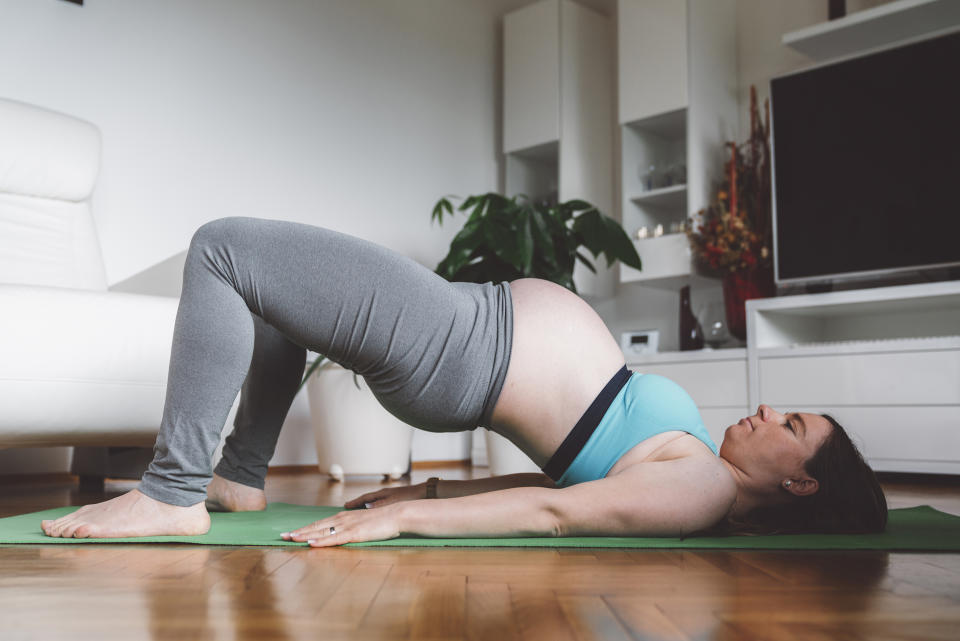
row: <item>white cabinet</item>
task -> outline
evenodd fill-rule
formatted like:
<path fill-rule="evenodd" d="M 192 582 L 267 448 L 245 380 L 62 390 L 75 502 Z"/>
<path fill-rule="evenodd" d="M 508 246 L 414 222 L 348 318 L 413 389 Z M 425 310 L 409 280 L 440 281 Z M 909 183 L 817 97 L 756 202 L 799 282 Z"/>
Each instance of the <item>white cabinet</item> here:
<path fill-rule="evenodd" d="M 537 201 L 554 202 L 581 199 L 591 202 L 605 214 L 613 216 L 613 34 L 611 21 L 599 13 L 568 0 L 542 0 L 507 14 L 504 18 L 504 50 L 503 149 L 505 153 L 505 191 L 508 196 L 522 193 Z M 597 277 L 578 264 L 573 276 L 582 295 L 609 296 L 614 290 L 616 271 L 604 272 L 605 261 L 595 261 Z"/>
<path fill-rule="evenodd" d="M 736 44 L 736 0 L 618 0 L 619 116 L 621 143 L 621 206 L 623 227 L 633 236 L 644 266 L 642 272 L 621 265 L 620 281 L 639 281 L 674 288 L 674 280 L 691 274 L 691 255 L 681 225 L 690 215 L 707 205 L 724 166 L 724 142 L 738 140 L 738 124 Z"/>
<path fill-rule="evenodd" d="M 875 470 L 960 474 L 960 281 L 945 282 L 784 297 L 747 301 L 747 350 L 750 407 L 762 401 L 782 410 L 827 413 L 835 417 L 861 445 L 864 454 Z"/>
<path fill-rule="evenodd" d="M 560 136 L 560 20 L 559 3 L 555 0 L 536 3 L 507 15 L 504 19 L 504 47 L 503 150 L 508 153 L 558 141 Z"/>
<path fill-rule="evenodd" d="M 669 0 L 618 0 L 618 53 L 620 64 L 618 68 L 619 94 L 619 122 L 624 123 L 638 121 L 654 116 L 687 108 L 687 9 L 685 1 Z"/>

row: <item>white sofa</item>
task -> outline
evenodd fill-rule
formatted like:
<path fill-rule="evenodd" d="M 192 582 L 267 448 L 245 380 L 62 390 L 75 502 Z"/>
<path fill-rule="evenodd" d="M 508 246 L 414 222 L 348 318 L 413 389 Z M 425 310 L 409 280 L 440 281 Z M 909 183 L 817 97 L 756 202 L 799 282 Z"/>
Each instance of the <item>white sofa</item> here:
<path fill-rule="evenodd" d="M 178 299 L 107 291 L 106 277 L 90 201 L 99 169 L 101 138 L 98 128 L 86 121 L 23 103 L 0 98 L 0 448 L 66 445 L 152 446 L 160 424 Z"/>

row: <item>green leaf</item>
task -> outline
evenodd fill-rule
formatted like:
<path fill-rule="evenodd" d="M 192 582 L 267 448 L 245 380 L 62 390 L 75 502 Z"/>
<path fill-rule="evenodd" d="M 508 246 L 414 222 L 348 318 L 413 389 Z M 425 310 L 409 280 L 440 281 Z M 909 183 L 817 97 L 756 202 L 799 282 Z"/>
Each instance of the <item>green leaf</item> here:
<path fill-rule="evenodd" d="M 529 220 L 533 239 L 534 247 L 533 253 L 535 258 L 539 258 L 550 268 L 555 270 L 557 266 L 556 254 L 553 241 L 548 224 L 541 212 L 535 209 L 531 209 L 529 213 Z"/>
<path fill-rule="evenodd" d="M 596 274 L 596 270 L 593 264 L 581 253 L 577 252 L 576 259 L 580 260 L 592 273 Z"/>
<path fill-rule="evenodd" d="M 598 256 L 605 248 L 606 232 L 606 228 L 602 219 L 603 217 L 598 210 L 592 209 L 581 214 L 574 219 L 573 228 L 581 236 L 583 245 L 589 250 L 594 257 Z"/>
<path fill-rule="evenodd" d="M 520 242 L 518 247 L 521 260 L 522 272 L 525 277 L 531 275 L 534 253 L 534 243 L 530 211 L 522 212 L 523 221 L 519 238 Z"/>
<path fill-rule="evenodd" d="M 603 215 L 601 219 L 605 227 L 604 240 L 604 254 L 607 259 L 607 266 L 611 266 L 614 260 L 619 260 L 625 264 L 638 270 L 642 269 L 641 260 L 631 239 L 616 221 Z"/>
<path fill-rule="evenodd" d="M 575 200 L 570 200 L 563 203 L 563 206 L 573 212 L 585 210 L 595 209 L 594 205 L 582 200 L 574 199 Z"/>
<path fill-rule="evenodd" d="M 312 374 L 329 359 L 323 355 L 319 355 L 316 359 L 310 366 L 307 370 L 298 388 L 297 392 L 299 393 L 300 389 L 302 389 Z"/>

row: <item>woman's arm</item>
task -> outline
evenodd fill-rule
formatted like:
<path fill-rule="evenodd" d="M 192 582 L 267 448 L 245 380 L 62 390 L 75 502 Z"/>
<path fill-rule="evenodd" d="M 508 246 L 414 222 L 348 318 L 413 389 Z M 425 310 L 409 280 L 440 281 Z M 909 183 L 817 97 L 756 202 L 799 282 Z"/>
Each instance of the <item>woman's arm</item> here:
<path fill-rule="evenodd" d="M 547 537 L 558 536 L 560 531 L 555 512 L 551 510 L 552 496 L 559 491 L 541 487 L 516 487 L 479 494 L 437 501 L 426 500 L 412 502 L 399 506 L 397 519 L 400 532 L 432 537 Z"/>
<path fill-rule="evenodd" d="M 555 483 L 544 473 L 516 473 L 507 475 L 465 480 L 441 480 L 437 485 L 437 498 L 455 498 L 512 488 L 527 487 L 556 488 Z"/>
<path fill-rule="evenodd" d="M 376 509 L 347 510 L 281 536 L 287 540 L 307 542 L 316 547 L 334 546 L 352 542 L 383 540 L 398 537 L 401 533 L 437 537 L 557 536 L 558 528 L 554 513 L 549 508 L 551 495 L 560 491 L 541 487 L 515 487 L 506 489 L 447 499 L 427 499 L 407 501 Z"/>
<path fill-rule="evenodd" d="M 298 541 L 310 541 L 313 546 L 328 546 L 361 541 L 382 540 L 397 537 L 402 533 L 436 537 L 603 536 L 679 536 L 707 527 L 723 517 L 736 495 L 736 488 L 721 464 L 704 456 L 667 461 L 636 464 L 615 475 L 561 489 L 537 487 L 517 487 L 468 496 L 438 500 L 417 500 L 394 504 L 380 509 L 345 511 L 295 531 L 283 538 Z"/>
<path fill-rule="evenodd" d="M 437 485 L 437 498 L 454 498 L 518 487 L 533 487 L 556 488 L 555 484 L 547 475 L 540 473 L 518 473 L 507 475 L 466 480 L 441 480 Z M 426 498 L 426 483 L 420 483 L 415 485 L 389 487 L 365 494 L 346 502 L 344 508 L 358 508 L 368 506 L 378 508 L 400 502 Z"/>

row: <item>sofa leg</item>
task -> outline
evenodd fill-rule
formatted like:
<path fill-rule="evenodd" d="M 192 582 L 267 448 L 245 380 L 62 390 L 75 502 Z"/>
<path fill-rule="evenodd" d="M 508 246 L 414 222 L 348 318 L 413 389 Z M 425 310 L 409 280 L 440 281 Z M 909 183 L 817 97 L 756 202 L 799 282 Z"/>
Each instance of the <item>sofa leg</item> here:
<path fill-rule="evenodd" d="M 89 475 L 79 475 L 79 493 L 97 493 L 102 494 L 105 489 L 105 480 L 103 476 Z"/>

